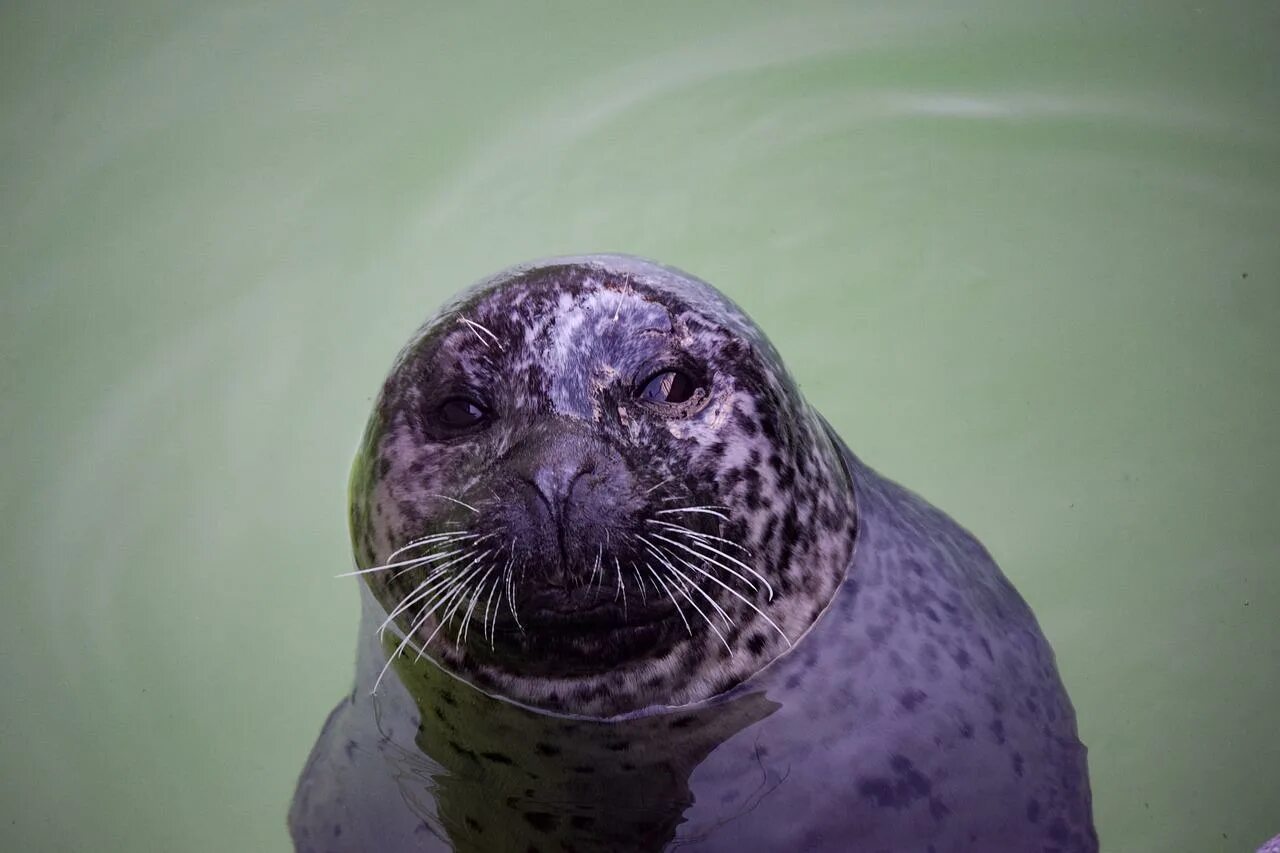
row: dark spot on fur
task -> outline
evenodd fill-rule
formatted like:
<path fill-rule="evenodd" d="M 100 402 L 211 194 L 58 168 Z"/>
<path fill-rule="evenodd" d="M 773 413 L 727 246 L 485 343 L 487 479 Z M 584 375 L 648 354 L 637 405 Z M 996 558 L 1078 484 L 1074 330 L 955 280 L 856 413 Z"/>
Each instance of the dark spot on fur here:
<path fill-rule="evenodd" d="M 1033 798 L 1027 804 L 1026 812 L 1027 820 L 1032 823 L 1038 822 L 1040 816 L 1041 808 L 1038 800 Z"/>
<path fill-rule="evenodd" d="M 474 818 L 469 815 L 465 817 L 465 824 L 476 833 L 483 833 L 484 830 L 482 825 Z"/>
<path fill-rule="evenodd" d="M 460 754 L 473 760 L 477 760 L 477 756 L 475 752 L 467 749 L 455 741 L 450 739 L 447 744 L 455 751 Z"/>
<path fill-rule="evenodd" d="M 485 752 L 480 754 L 485 758 L 493 762 L 506 765 L 512 765 L 514 762 L 510 757 L 502 753 L 496 752 Z"/>
<path fill-rule="evenodd" d="M 556 756 L 562 751 L 556 746 L 543 742 L 537 742 L 535 745 L 535 750 L 539 755 L 546 756 Z"/>
<path fill-rule="evenodd" d="M 887 626 L 873 625 L 869 625 L 865 631 L 874 648 L 879 648 L 889 634 L 889 630 Z"/>
<path fill-rule="evenodd" d="M 930 796 L 931 784 L 925 776 L 915 769 L 911 761 L 902 755 L 893 755 L 890 759 L 890 766 L 893 772 L 893 776 L 865 777 L 859 780 L 858 787 L 859 793 L 865 798 L 873 801 L 877 806 L 898 809 L 906 808 L 919 799 Z"/>
<path fill-rule="evenodd" d="M 762 653 L 766 645 L 766 637 L 761 633 L 756 633 L 748 639 L 747 644 L 748 649 L 752 654 L 757 655 Z"/>
<path fill-rule="evenodd" d="M 524 819 L 532 826 L 536 829 L 542 832 L 549 832 L 555 829 L 558 825 L 558 819 L 555 815 L 544 812 L 528 812 L 523 814 Z"/>
<path fill-rule="evenodd" d="M 917 689 L 909 689 L 898 696 L 899 703 L 904 710 L 911 712 L 915 710 L 917 706 L 924 702 L 927 698 L 927 694 Z"/>

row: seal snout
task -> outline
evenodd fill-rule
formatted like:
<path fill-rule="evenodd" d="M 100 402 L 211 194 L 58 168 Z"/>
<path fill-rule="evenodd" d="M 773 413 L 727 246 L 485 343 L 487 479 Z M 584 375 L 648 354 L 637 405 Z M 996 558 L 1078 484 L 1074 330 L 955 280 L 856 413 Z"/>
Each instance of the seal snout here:
<path fill-rule="evenodd" d="M 632 477 L 623 459 L 571 418 L 555 418 L 555 422 L 533 433 L 509 459 L 514 489 L 507 526 L 530 557 L 530 566 L 540 584 L 569 591 L 586 584 L 605 556 L 614 550 L 616 534 L 630 524 Z"/>

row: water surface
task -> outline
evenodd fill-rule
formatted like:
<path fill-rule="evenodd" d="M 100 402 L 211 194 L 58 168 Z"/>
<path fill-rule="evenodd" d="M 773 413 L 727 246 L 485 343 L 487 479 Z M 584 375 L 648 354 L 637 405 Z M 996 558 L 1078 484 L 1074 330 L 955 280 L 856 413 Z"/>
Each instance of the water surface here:
<path fill-rule="evenodd" d="M 865 461 L 937 503 L 980 536 L 1036 611 L 1076 704 L 1104 850 L 1239 851 L 1280 830 L 1279 528 L 1280 460 L 1274 437 L 1280 413 L 1280 17 L 1273 3 L 1176 3 L 594 4 L 133 4 L 7 4 L 0 14 L 0 421 L 6 467 L 0 494 L 0 598 L 1 847 L 19 850 L 287 850 L 284 817 L 296 775 L 327 710 L 350 684 L 359 603 L 348 579 L 344 471 L 383 373 L 408 333 L 454 290 L 512 262 L 550 254 L 616 250 L 652 256 L 707 278 L 744 306 L 769 333 L 811 399 Z"/>

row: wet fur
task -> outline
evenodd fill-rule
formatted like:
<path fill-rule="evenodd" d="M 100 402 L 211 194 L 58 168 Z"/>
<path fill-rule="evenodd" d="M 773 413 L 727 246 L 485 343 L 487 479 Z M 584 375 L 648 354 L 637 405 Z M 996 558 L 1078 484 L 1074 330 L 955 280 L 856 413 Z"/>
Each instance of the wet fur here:
<path fill-rule="evenodd" d="M 751 552 L 750 564 L 773 586 L 772 601 L 761 584 L 752 600 L 782 631 L 774 630 L 755 610 L 711 582 L 702 585 L 736 624 L 716 620 L 721 637 L 689 615 L 693 632 L 656 658 L 626 661 L 601 674 L 531 677 L 477 660 L 445 630 L 438 633 L 428 653 L 452 672 L 490 692 L 542 708 L 606 717 L 655 704 L 686 704 L 726 691 L 772 660 L 813 623 L 842 579 L 855 536 L 856 514 L 850 482 L 822 422 L 801 397 L 768 341 L 733 304 L 704 283 L 651 267 L 593 262 L 547 263 L 484 283 L 430 321 L 398 358 L 376 405 L 353 476 L 352 523 L 356 560 L 361 569 L 379 564 L 398 548 L 449 520 L 464 523 L 469 511 L 436 497 L 444 494 L 488 510 L 496 469 L 548 418 L 582 422 L 619 454 L 630 477 L 633 527 L 672 505 L 721 505 L 730 519 L 715 531 Z M 634 385 L 655 365 L 691 364 L 709 381 L 711 400 L 692 417 L 658 418 L 634 400 Z M 436 440 L 422 413 L 445 387 L 474 387 L 497 409 L 493 426 L 472 440 Z M 393 583 L 388 573 L 366 578 L 390 610 L 412 586 Z M 642 597 L 629 572 L 622 572 L 630 599 Z M 434 615 L 416 632 L 422 641 L 439 625 Z"/>

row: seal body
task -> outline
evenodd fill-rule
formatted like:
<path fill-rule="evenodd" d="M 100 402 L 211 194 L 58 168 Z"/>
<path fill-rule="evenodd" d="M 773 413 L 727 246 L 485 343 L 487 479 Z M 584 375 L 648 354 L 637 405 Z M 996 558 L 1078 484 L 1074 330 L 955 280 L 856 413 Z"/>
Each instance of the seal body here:
<path fill-rule="evenodd" d="M 478 286 L 432 321 L 401 355 L 380 399 L 353 475 L 353 535 L 364 606 L 355 690 L 330 716 L 299 783 L 289 824 L 299 850 L 639 850 L 1096 851 L 1084 749 L 1050 649 L 1028 608 L 977 541 L 942 512 L 863 465 L 805 404 L 761 333 L 709 285 L 667 268 L 620 256 L 588 256 L 520 267 Z M 486 350 L 508 378 L 496 404 L 430 388 Z M 497 530 L 514 542 L 492 555 L 472 542 Z M 483 417 L 488 406 L 507 406 L 505 433 Z M 476 342 L 471 355 L 451 345 L 462 330 Z M 389 579 L 408 568 L 418 573 L 398 586 Z"/>

